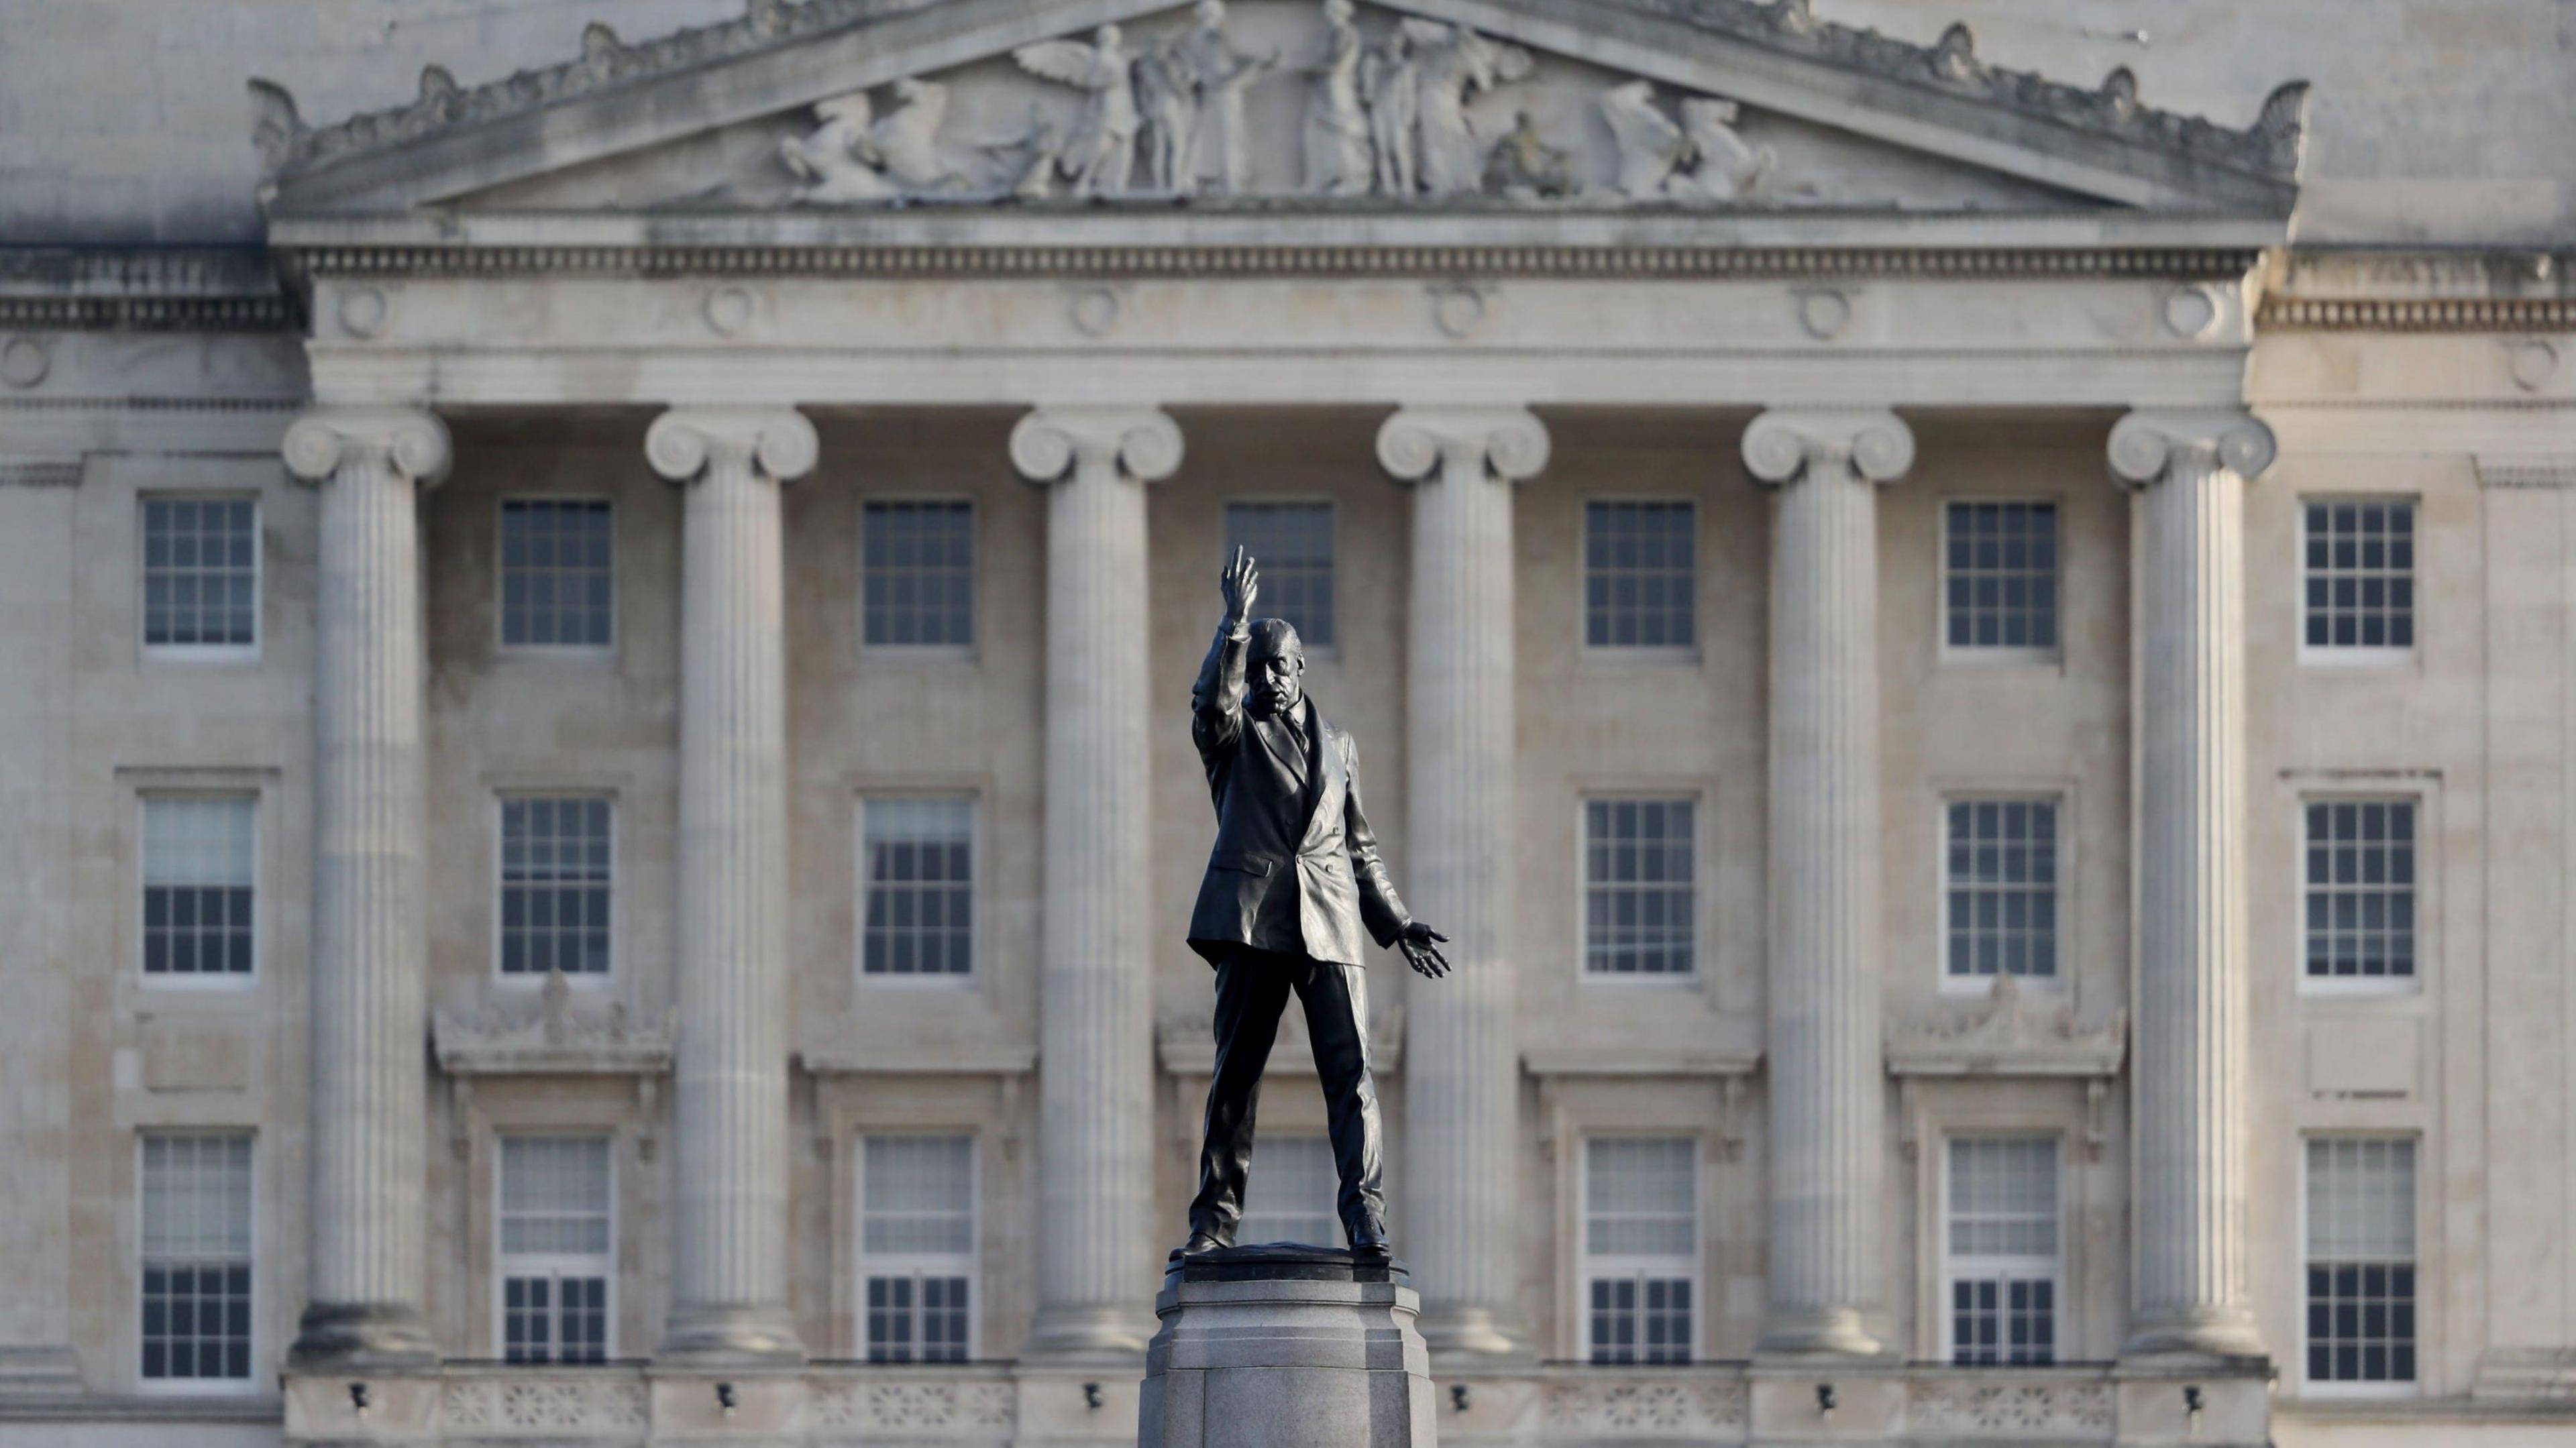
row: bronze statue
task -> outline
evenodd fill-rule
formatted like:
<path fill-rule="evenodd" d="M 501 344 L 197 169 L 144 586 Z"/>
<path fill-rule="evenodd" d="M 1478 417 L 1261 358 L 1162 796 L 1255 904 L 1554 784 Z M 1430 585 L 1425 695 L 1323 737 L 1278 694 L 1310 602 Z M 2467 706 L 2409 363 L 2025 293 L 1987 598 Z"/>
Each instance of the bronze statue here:
<path fill-rule="evenodd" d="M 1353 1252 L 1383 1257 L 1390 1252 L 1383 1219 L 1381 1118 L 1368 1061 L 1366 988 L 1360 953 L 1362 925 L 1381 947 L 1393 946 L 1424 977 L 1438 978 L 1450 968 L 1436 945 L 1447 937 L 1410 917 L 1390 881 L 1362 807 L 1356 746 L 1304 696 L 1302 642 L 1284 619 L 1250 617 L 1258 582 L 1255 560 L 1239 548 L 1221 577 L 1226 612 L 1193 690 L 1192 734 L 1208 776 L 1219 830 L 1190 922 L 1189 943 L 1216 968 L 1215 1067 L 1208 1100 L 1199 1189 L 1190 1209 L 1189 1255 L 1230 1247 L 1241 1218 L 1262 1076 L 1290 991 L 1303 1003 L 1324 1096 L 1339 1181 L 1338 1212 Z"/>

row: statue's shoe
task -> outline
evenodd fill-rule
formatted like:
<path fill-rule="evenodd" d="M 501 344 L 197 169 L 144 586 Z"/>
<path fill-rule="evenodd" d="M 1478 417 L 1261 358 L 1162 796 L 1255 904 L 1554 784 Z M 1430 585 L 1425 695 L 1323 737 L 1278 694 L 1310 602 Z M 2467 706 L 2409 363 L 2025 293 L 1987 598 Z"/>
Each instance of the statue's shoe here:
<path fill-rule="evenodd" d="M 1181 1250 L 1183 1256 L 1195 1256 L 1227 1248 L 1233 1245 L 1206 1231 L 1194 1230 Z"/>
<path fill-rule="evenodd" d="M 1357 1256 L 1385 1259 L 1391 1257 L 1391 1245 L 1382 1224 L 1367 1223 L 1350 1230 L 1350 1250 Z"/>

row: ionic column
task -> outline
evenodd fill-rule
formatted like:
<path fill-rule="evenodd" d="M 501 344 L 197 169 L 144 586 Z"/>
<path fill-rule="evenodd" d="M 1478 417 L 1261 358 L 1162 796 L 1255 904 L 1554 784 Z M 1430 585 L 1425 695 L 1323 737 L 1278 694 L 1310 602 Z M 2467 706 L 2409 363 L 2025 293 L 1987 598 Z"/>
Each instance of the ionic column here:
<path fill-rule="evenodd" d="M 1876 489 L 1903 476 L 1913 461 L 1914 441 L 1906 424 L 1885 410 L 1765 412 L 1745 431 L 1741 455 L 1752 478 L 1778 489 L 1770 578 L 1767 1009 L 1769 1186 L 1769 1308 L 1758 1350 L 1767 1354 L 1875 1355 L 1880 1349 L 1863 1320 L 1880 1302 L 1885 1083 L 1882 1056 Z"/>
<path fill-rule="evenodd" d="M 1415 914 L 1451 936 L 1452 975 L 1409 991 L 1405 1066 L 1407 1157 L 1399 1180 L 1406 1195 L 1406 1247 L 1424 1306 L 1419 1326 L 1431 1348 L 1444 1353 L 1511 1354 L 1525 1349 L 1519 1318 L 1516 1226 L 1519 1069 L 1511 930 L 1515 684 L 1513 483 L 1536 476 L 1549 458 L 1549 437 L 1538 419 L 1522 409 L 1404 409 L 1388 419 L 1377 436 L 1377 457 L 1391 476 L 1414 483 L 1407 687 L 1408 846 L 1400 869 Z"/>
<path fill-rule="evenodd" d="M 310 1248 L 308 1298 L 292 1357 L 303 1366 L 434 1363 L 437 1353 L 422 1312 L 424 1276 L 425 992 L 423 644 L 416 499 L 446 473 L 451 449 L 444 424 L 423 411 L 334 409 L 308 414 L 290 427 L 282 445 L 286 465 L 321 491 L 314 692 L 316 794 L 310 1040 Z"/>
<path fill-rule="evenodd" d="M 789 1176 L 786 737 L 780 486 L 814 467 L 819 443 L 811 423 L 791 409 L 680 409 L 665 412 L 647 430 L 644 452 L 657 474 L 684 486 L 679 747 L 675 1095 L 677 1207 L 673 1235 L 673 1297 L 660 1355 L 714 1362 L 798 1360 L 805 1354 L 788 1301 Z"/>
<path fill-rule="evenodd" d="M 2133 1074 L 2134 1315 L 2127 1353 L 2254 1354 L 2262 1350 L 2250 1312 L 2246 1279 L 2246 1129 L 2248 980 L 2245 965 L 2245 684 L 2242 593 L 2242 500 L 2245 483 L 2270 463 L 2275 447 L 2268 428 L 2244 413 L 2133 413 L 2113 427 L 2107 448 L 2113 473 L 2132 490 L 2132 553 L 2138 606 L 2133 663 L 2138 917 Z"/>
<path fill-rule="evenodd" d="M 1022 418 L 1010 438 L 1010 459 L 1025 478 L 1051 486 L 1048 505 L 1040 1050 L 1039 1307 L 1028 1352 L 1047 1357 L 1124 1356 L 1142 1351 L 1156 1279 L 1148 1248 L 1156 1227 L 1152 1204 L 1151 922 L 1147 518 L 1144 484 L 1172 475 L 1182 458 L 1182 434 L 1167 416 L 1150 408 L 1043 408 Z"/>

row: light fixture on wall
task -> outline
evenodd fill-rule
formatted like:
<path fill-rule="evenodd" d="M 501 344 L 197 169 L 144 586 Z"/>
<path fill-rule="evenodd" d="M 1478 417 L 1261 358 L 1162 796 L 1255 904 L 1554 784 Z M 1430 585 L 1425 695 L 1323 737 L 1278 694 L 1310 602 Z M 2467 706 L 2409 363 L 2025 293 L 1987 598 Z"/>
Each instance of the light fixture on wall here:
<path fill-rule="evenodd" d="M 1086 1408 L 1090 1410 L 1098 1410 L 1105 1405 L 1101 1385 L 1097 1382 L 1085 1382 L 1081 1387 Z"/>
<path fill-rule="evenodd" d="M 2196 1436 L 2204 1406 L 2203 1390 L 2197 1385 L 2186 1385 L 2183 1391 L 2187 1422 L 2187 1432 Z"/>
<path fill-rule="evenodd" d="M 362 1420 L 367 1418 L 371 1410 L 372 1404 L 369 1384 L 361 1380 L 348 1384 L 348 1392 L 355 1416 Z"/>
<path fill-rule="evenodd" d="M 1453 1411 L 1464 1413 L 1470 1409 L 1470 1390 L 1468 1384 L 1458 1383 L 1451 1386 L 1450 1395 Z"/>
<path fill-rule="evenodd" d="M 1830 1423 L 1838 1405 L 1838 1398 L 1834 1386 L 1829 1383 L 1819 1383 L 1816 1389 L 1816 1397 L 1819 1415 L 1823 1421 Z"/>
<path fill-rule="evenodd" d="M 735 1385 L 728 1381 L 714 1384 L 715 1395 L 722 1416 L 730 1420 L 735 1415 L 739 1401 Z"/>

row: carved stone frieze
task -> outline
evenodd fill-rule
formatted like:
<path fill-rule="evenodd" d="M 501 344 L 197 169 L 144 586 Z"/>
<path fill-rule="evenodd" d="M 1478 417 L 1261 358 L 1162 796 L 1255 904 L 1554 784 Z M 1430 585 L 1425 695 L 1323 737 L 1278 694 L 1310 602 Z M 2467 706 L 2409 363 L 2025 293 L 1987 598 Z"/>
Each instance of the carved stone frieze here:
<path fill-rule="evenodd" d="M 818 1387 L 811 1402 L 811 1421 L 825 1432 L 892 1433 L 931 1437 L 1006 1437 L 1016 1424 L 1016 1403 L 1011 1385 L 1005 1382 L 876 1381 L 835 1383 Z"/>
<path fill-rule="evenodd" d="M 1703 1377 L 1641 1378 L 1624 1375 L 1614 1378 L 1549 1383 L 1542 1391 L 1541 1412 L 1545 1429 L 1552 1433 L 1618 1436 L 1621 1440 L 1656 1438 L 1696 1441 L 1739 1439 L 1747 1429 L 1750 1399 L 1741 1379 Z"/>
<path fill-rule="evenodd" d="M 1890 1011 L 1886 1050 L 1887 1070 L 1896 1075 L 2014 1075 L 2111 1076 L 2119 1070 L 2127 1046 L 2126 1010 L 2114 1010 L 2106 1020 L 2082 1021 L 2070 996 L 2023 987 L 2015 976 L 2004 975 L 1981 997 L 1923 1002 L 1909 1012 L 1901 1007 Z"/>
<path fill-rule="evenodd" d="M 2106 1382 L 2029 1381 L 1979 1382 L 1917 1380 L 1907 1385 L 1907 1429 L 1919 1435 L 1958 1435 L 1977 1442 L 2030 1438 L 2061 1442 L 2111 1441 L 2115 1425 L 2114 1389 Z"/>
<path fill-rule="evenodd" d="M 516 1369 L 511 1374 L 452 1378 L 443 1385 L 439 1408 L 442 1428 L 449 1432 L 469 1432 L 479 1438 L 553 1437 L 570 1433 L 597 1434 L 639 1431 L 650 1425 L 648 1393 L 641 1381 L 586 1375 L 539 1375 Z"/>
<path fill-rule="evenodd" d="M 675 1024 L 668 1012 L 660 1023 L 645 1027 L 631 1023 L 624 1003 L 611 1001 L 595 1005 L 579 1001 L 566 975 L 550 972 L 533 1000 L 491 1000 L 470 1016 L 441 1013 L 432 1024 L 433 1049 L 440 1068 L 452 1075 L 503 1074 L 663 1074 L 671 1068 Z"/>

